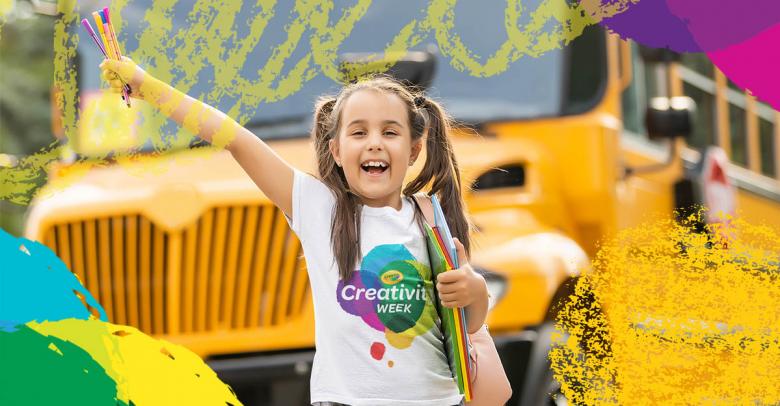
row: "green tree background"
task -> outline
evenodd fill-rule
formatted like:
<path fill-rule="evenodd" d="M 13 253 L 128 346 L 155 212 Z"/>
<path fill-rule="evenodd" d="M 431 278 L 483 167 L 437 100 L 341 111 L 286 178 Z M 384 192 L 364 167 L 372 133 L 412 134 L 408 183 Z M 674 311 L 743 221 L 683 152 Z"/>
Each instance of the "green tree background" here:
<path fill-rule="evenodd" d="M 13 165 L 13 157 L 20 158 L 35 152 L 52 143 L 50 91 L 53 80 L 53 38 L 55 17 L 36 13 L 31 3 L 26 1 L 6 3 L 11 6 L 4 15 L 0 15 L 0 165 Z M 22 234 L 24 217 L 27 207 L 0 200 L 0 227 L 10 233 L 18 236 Z"/>

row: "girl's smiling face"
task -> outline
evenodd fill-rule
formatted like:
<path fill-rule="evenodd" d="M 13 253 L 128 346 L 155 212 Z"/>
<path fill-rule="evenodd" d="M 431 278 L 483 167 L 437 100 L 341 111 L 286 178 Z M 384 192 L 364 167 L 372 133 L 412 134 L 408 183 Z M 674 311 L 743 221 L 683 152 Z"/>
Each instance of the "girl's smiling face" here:
<path fill-rule="evenodd" d="M 330 150 L 337 164 L 341 166 L 351 191 L 360 197 L 363 204 L 373 207 L 392 206 L 398 211 L 401 207 L 401 190 L 407 170 L 419 154 L 422 146 L 421 139 L 412 140 L 409 116 L 406 105 L 399 96 L 392 93 L 369 89 L 354 92 L 345 102 L 341 112 L 340 123 L 337 136 L 329 141 Z"/>

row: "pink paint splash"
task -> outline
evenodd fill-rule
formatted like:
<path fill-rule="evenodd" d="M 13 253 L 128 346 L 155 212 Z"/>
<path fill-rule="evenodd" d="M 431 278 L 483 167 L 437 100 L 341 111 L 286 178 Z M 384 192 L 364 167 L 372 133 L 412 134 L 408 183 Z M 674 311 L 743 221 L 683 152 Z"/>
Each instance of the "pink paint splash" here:
<path fill-rule="evenodd" d="M 780 55 L 777 51 L 777 47 L 780 42 L 780 23 L 741 43 L 722 50 L 708 52 L 707 55 L 718 68 L 739 87 L 748 90 L 760 100 L 769 104 L 776 110 L 780 110 L 780 81 L 778 75 L 780 67 Z"/>
<path fill-rule="evenodd" d="M 712 62 L 739 87 L 749 91 L 758 99 L 769 104 L 776 110 L 780 110 L 780 82 L 777 75 L 780 59 L 778 48 L 780 41 L 780 2 L 776 0 L 752 0 L 748 2 L 729 0 L 642 0 L 631 5 L 626 11 L 603 20 L 599 23 L 624 38 L 630 38 L 641 44 L 658 48 L 669 48 L 678 52 L 705 52 Z M 602 4 L 609 4 L 612 0 L 602 0 Z"/>
<path fill-rule="evenodd" d="M 371 355 L 374 359 L 378 361 L 382 359 L 385 353 L 385 345 L 379 342 L 374 342 L 371 346 L 370 351 Z"/>

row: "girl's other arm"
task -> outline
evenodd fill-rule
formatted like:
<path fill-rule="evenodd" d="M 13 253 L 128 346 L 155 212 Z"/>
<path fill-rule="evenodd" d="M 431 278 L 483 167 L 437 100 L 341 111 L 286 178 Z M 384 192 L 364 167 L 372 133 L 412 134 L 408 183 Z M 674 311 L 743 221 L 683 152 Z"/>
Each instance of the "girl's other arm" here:
<path fill-rule="evenodd" d="M 132 90 L 132 97 L 144 100 L 177 123 L 202 139 L 217 146 L 225 147 L 253 181 L 277 207 L 292 218 L 292 190 L 294 173 L 292 167 L 280 157 L 264 142 L 224 113 L 181 92 L 148 74 L 127 57 L 123 57 L 122 61 L 106 60 L 100 65 L 104 76 L 109 82 L 114 92 L 120 93 L 124 82 L 128 83 Z"/>

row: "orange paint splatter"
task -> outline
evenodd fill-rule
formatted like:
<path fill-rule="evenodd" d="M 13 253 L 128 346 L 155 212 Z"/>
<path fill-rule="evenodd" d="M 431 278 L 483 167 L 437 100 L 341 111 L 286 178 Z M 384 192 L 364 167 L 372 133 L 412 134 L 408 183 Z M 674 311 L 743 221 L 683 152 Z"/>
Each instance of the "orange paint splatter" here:
<path fill-rule="evenodd" d="M 388 367 L 392 368 L 394 366 L 394 362 L 391 360 L 389 360 L 388 363 Z"/>

